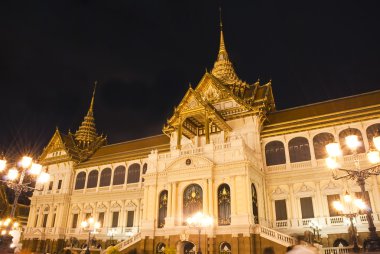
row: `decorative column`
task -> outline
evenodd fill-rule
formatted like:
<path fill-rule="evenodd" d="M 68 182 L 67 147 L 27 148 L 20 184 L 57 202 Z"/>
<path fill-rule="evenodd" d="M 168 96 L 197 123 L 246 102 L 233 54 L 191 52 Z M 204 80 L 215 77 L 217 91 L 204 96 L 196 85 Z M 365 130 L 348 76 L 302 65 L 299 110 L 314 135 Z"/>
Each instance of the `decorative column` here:
<path fill-rule="evenodd" d="M 167 208 L 167 218 L 172 218 L 173 214 L 172 216 L 172 184 L 170 183 L 168 183 L 168 188 L 167 186 L 168 191 Z M 160 202 L 159 199 L 158 202 Z"/>
<path fill-rule="evenodd" d="M 208 196 L 209 194 L 208 199 L 209 202 L 208 206 L 209 210 L 208 211 L 209 216 L 214 216 L 213 207 L 213 203 L 214 199 L 212 198 L 213 196 L 213 183 L 212 179 L 207 179 L 208 183 Z"/>
<path fill-rule="evenodd" d="M 309 144 L 309 148 L 311 157 L 311 161 L 312 167 L 316 167 L 317 166 L 317 162 L 316 160 L 314 147 L 313 142 L 313 140 L 308 139 Z"/>
<path fill-rule="evenodd" d="M 148 190 L 149 186 L 145 186 L 144 191 L 144 199 L 143 203 L 144 201 L 143 205 L 144 203 L 143 216 L 143 220 L 146 220 L 147 218 L 148 202 Z"/>
<path fill-rule="evenodd" d="M 207 214 L 208 212 L 208 184 L 207 179 L 204 179 L 203 182 L 203 193 L 204 191 L 203 196 L 203 214 Z"/>
<path fill-rule="evenodd" d="M 236 215 L 236 191 L 235 180 L 235 176 L 232 176 L 231 179 L 231 215 Z"/>
<path fill-rule="evenodd" d="M 205 112 L 205 125 L 204 129 L 205 128 L 206 144 L 210 144 L 210 140 L 209 125 L 209 120 L 207 110 Z"/>
<path fill-rule="evenodd" d="M 179 123 L 177 131 L 177 149 L 181 149 L 181 145 L 182 131 L 182 120 L 183 119 L 179 118 Z"/>
<path fill-rule="evenodd" d="M 378 181 L 378 177 L 373 175 L 371 178 L 372 178 L 373 201 L 374 200 L 380 200 L 380 194 Z M 374 213 L 379 213 L 380 211 L 380 203 L 378 202 L 373 202 L 373 207 Z"/>
<path fill-rule="evenodd" d="M 285 151 L 286 165 L 286 169 L 290 169 L 291 167 L 290 163 L 290 159 L 289 150 L 288 143 L 284 137 L 284 147 Z"/>

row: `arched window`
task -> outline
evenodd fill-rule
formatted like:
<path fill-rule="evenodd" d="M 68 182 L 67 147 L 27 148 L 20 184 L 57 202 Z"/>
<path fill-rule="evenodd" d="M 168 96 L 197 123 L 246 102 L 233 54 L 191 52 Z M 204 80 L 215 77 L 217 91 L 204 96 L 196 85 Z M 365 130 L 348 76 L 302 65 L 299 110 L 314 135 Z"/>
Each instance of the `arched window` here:
<path fill-rule="evenodd" d="M 160 193 L 159 199 L 158 224 L 158 228 L 163 228 L 165 224 L 165 219 L 167 215 L 167 206 L 168 196 L 168 192 L 169 191 L 165 190 Z"/>
<path fill-rule="evenodd" d="M 252 208 L 254 219 L 254 223 L 257 224 L 259 223 L 258 216 L 258 203 L 257 192 L 254 184 L 252 182 L 251 186 L 252 200 Z"/>
<path fill-rule="evenodd" d="M 120 165 L 121 166 L 116 167 L 114 171 L 113 181 L 113 185 L 121 185 L 125 183 L 125 173 L 126 169 L 125 167 Z"/>
<path fill-rule="evenodd" d="M 164 253 L 166 246 L 164 243 L 161 242 L 157 244 L 156 249 L 156 254 L 164 254 L 165 252 Z"/>
<path fill-rule="evenodd" d="M 111 176 L 112 172 L 111 168 L 106 168 L 101 171 L 100 183 L 99 185 L 100 187 L 109 186 L 111 181 Z"/>
<path fill-rule="evenodd" d="M 183 218 L 185 223 L 186 219 L 198 212 L 202 212 L 203 206 L 203 192 L 201 187 L 197 184 L 191 184 L 184 190 L 183 197 Z"/>
<path fill-rule="evenodd" d="M 288 144 L 290 161 L 291 163 L 305 161 L 311 160 L 311 158 L 308 140 L 306 138 L 302 137 L 297 137 L 292 139 L 291 139 Z"/>
<path fill-rule="evenodd" d="M 373 143 L 373 137 L 379 135 L 380 135 L 380 125 L 379 123 L 369 126 L 366 130 L 366 132 L 368 140 L 370 147 L 370 149 L 375 149 L 375 147 Z"/>
<path fill-rule="evenodd" d="M 98 179 L 98 173 L 100 173 L 96 170 L 92 170 L 89 174 L 87 184 L 87 188 L 93 188 L 97 187 Z"/>
<path fill-rule="evenodd" d="M 219 249 L 219 253 L 222 254 L 231 254 L 231 246 L 230 244 L 226 242 L 222 242 L 220 245 Z"/>
<path fill-rule="evenodd" d="M 266 163 L 267 166 L 283 164 L 287 163 L 286 162 L 284 145 L 281 141 L 272 141 L 268 143 L 267 143 L 265 147 Z"/>
<path fill-rule="evenodd" d="M 328 157 L 325 146 L 330 143 L 334 142 L 334 136 L 330 133 L 321 133 L 314 136 L 313 141 L 313 145 L 316 159 L 322 159 Z"/>
<path fill-rule="evenodd" d="M 357 136 L 360 143 L 360 145 L 357 149 L 357 153 L 365 153 L 365 149 L 361 132 L 357 129 L 353 128 L 349 128 L 344 130 L 339 133 L 339 141 L 341 149 L 342 149 L 343 155 L 349 155 L 353 154 L 352 150 L 348 147 L 346 145 L 345 137 L 349 136 L 350 135 L 355 135 Z"/>
<path fill-rule="evenodd" d="M 130 183 L 135 183 L 139 182 L 140 178 L 140 165 L 136 163 L 135 163 L 130 166 L 129 165 L 128 171 L 127 184 Z"/>
<path fill-rule="evenodd" d="M 143 173 L 141 174 L 146 174 L 148 167 L 146 162 L 143 166 Z"/>
<path fill-rule="evenodd" d="M 78 173 L 78 174 L 76 178 L 75 189 L 75 190 L 82 189 L 84 189 L 86 177 L 86 173 L 85 172 L 82 172 Z"/>
<path fill-rule="evenodd" d="M 221 225 L 230 225 L 231 221 L 231 206 L 230 189 L 229 185 L 225 184 L 221 184 L 218 189 L 218 224 Z"/>

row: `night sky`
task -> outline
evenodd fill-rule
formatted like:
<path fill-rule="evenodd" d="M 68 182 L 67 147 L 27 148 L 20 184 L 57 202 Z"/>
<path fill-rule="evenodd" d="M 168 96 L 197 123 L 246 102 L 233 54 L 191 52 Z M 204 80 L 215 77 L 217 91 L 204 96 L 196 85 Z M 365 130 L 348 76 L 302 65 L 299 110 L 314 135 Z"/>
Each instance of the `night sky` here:
<path fill-rule="evenodd" d="M 162 127 L 187 90 L 190 82 L 196 86 L 206 69 L 211 70 L 217 55 L 219 43 L 219 4 L 223 10 L 223 23 L 227 50 L 240 78 L 250 83 L 260 78 L 263 83 L 272 79 L 277 110 L 380 89 L 380 29 L 379 1 L 241 1 L 146 1 L 142 0 L 106 1 L 8 1 L 0 2 L 0 83 L 1 87 L 0 112 L 0 151 L 13 156 L 27 152 L 36 153 L 47 144 L 57 125 L 65 134 L 69 129 L 76 131 L 88 109 L 94 81 L 99 81 L 95 102 L 95 116 L 98 132 L 107 134 L 109 143 L 114 143 L 161 133 Z"/>

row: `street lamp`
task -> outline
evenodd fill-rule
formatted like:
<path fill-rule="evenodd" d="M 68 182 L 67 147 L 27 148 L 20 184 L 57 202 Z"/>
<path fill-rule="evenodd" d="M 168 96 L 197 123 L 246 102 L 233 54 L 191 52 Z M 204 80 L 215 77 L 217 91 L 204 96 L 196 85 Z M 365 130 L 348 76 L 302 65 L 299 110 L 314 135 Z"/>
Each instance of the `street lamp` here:
<path fill-rule="evenodd" d="M 7 162 L 5 158 L 0 159 L 0 172 L 6 173 L 3 179 L 0 180 L 2 182 L 10 189 L 14 190 L 15 195 L 10 215 L 10 217 L 1 224 L 7 227 L 1 231 L 2 237 L 8 233 L 13 237 L 11 248 L 16 247 L 18 243 L 20 232 L 18 225 L 15 229 L 13 222 L 13 229 L 10 222 L 14 219 L 17 206 L 19 198 L 22 192 L 26 192 L 36 190 L 36 188 L 29 186 L 30 182 L 24 183 L 24 179 L 27 173 L 33 177 L 36 177 L 36 183 L 45 183 L 50 180 L 50 175 L 47 173 L 42 171 L 42 165 L 33 162 L 32 158 L 28 156 L 23 156 L 21 160 L 13 167 L 12 167 L 7 170 Z"/>
<path fill-rule="evenodd" d="M 318 224 L 317 222 L 311 221 L 309 224 L 310 228 L 313 230 L 313 242 L 320 243 L 320 234 L 321 228 Z M 316 237 L 316 239 L 314 239 L 315 235 Z"/>
<path fill-rule="evenodd" d="M 90 241 L 91 233 L 96 234 L 98 229 L 101 227 L 100 222 L 95 221 L 94 218 L 91 217 L 86 220 L 81 222 L 81 228 L 88 231 L 88 238 L 87 247 L 85 253 L 86 254 L 90 254 L 89 245 L 90 247 Z"/>
<path fill-rule="evenodd" d="M 346 136 L 345 141 L 347 146 L 353 153 L 354 165 L 354 169 L 348 169 L 340 168 L 338 161 L 338 159 L 342 154 L 338 143 L 334 142 L 326 145 L 326 150 L 329 156 L 326 160 L 327 167 L 332 169 L 332 175 L 335 180 L 342 179 L 348 179 L 355 180 L 360 187 L 362 195 L 362 197 L 366 202 L 365 185 L 365 180 L 372 175 L 380 175 L 380 152 L 380 136 L 376 136 L 373 138 L 373 142 L 376 149 L 370 150 L 367 154 L 368 161 L 373 165 L 369 167 L 365 168 L 361 167 L 357 151 L 357 148 L 362 144 L 359 140 L 357 135 L 351 135 Z M 376 232 L 376 228 L 373 221 L 370 208 L 366 207 L 364 210 L 367 218 L 370 233 L 369 237 L 366 241 L 366 248 L 370 251 L 376 251 L 380 250 L 380 239 Z M 344 172 L 344 175 L 338 175 L 337 172 L 339 171 Z"/>
<path fill-rule="evenodd" d="M 202 254 L 200 242 L 200 237 L 202 228 L 205 228 L 211 226 L 213 223 L 213 218 L 204 214 L 200 212 L 198 212 L 191 217 L 187 218 L 187 224 L 191 227 L 193 227 L 197 229 L 198 231 L 198 244 L 199 248 L 198 249 L 197 254 Z"/>
<path fill-rule="evenodd" d="M 110 237 L 110 243 L 113 247 L 114 244 L 113 243 L 113 237 L 116 233 L 117 232 L 115 228 L 112 228 L 108 230 L 107 235 L 108 236 Z"/>
<path fill-rule="evenodd" d="M 354 246 L 353 251 L 356 253 L 360 251 L 358 244 L 357 233 L 355 225 L 354 227 L 353 219 L 357 217 L 357 213 L 351 211 L 351 205 L 352 203 L 357 207 L 360 209 L 364 209 L 366 206 L 364 202 L 360 199 L 358 199 L 352 200 L 351 194 L 350 196 L 346 190 L 346 194 L 344 196 L 344 200 L 346 204 L 346 208 L 339 200 L 333 202 L 333 205 L 336 210 L 343 216 L 349 219 L 350 220 L 350 224 L 352 235 L 353 242 Z"/>

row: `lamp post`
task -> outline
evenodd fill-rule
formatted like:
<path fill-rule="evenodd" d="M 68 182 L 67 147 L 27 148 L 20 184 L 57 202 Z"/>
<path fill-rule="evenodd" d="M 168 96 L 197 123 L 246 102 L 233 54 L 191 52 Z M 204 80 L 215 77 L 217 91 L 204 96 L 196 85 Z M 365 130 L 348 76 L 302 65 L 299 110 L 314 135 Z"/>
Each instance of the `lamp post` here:
<path fill-rule="evenodd" d="M 107 235 L 110 236 L 110 245 L 114 246 L 112 245 L 114 245 L 113 242 L 113 237 L 116 233 L 117 232 L 115 228 L 112 228 L 108 230 Z"/>
<path fill-rule="evenodd" d="M 201 242 L 200 237 L 202 228 L 205 228 L 210 226 L 213 224 L 213 220 L 212 217 L 202 214 L 204 213 L 199 212 L 188 218 L 187 220 L 187 224 L 191 227 L 193 227 L 197 229 L 198 231 L 198 249 L 197 254 L 202 254 L 200 242 Z"/>
<path fill-rule="evenodd" d="M 0 180 L 3 183 L 10 189 L 14 190 L 15 195 L 9 218 L 3 222 L 4 227 L 8 220 L 9 221 L 5 228 L 0 232 L 3 236 L 9 233 L 12 235 L 13 239 L 11 246 L 11 248 L 16 247 L 18 243 L 19 239 L 20 232 L 19 226 L 15 227 L 13 222 L 13 229 L 10 222 L 14 220 L 16 210 L 19 198 L 21 193 L 35 190 L 37 189 L 30 186 L 30 182 L 24 183 L 24 179 L 27 174 L 31 175 L 32 177 L 36 177 L 36 183 L 45 183 L 50 180 L 50 175 L 46 172 L 42 172 L 42 165 L 33 162 L 32 158 L 27 156 L 23 156 L 21 160 L 13 167 L 7 169 L 8 165 L 6 160 L 4 158 L 0 159 L 0 172 L 6 173 L 3 179 Z M 18 236 L 18 239 L 15 237 Z"/>
<path fill-rule="evenodd" d="M 361 143 L 356 135 L 348 135 L 345 139 L 346 145 L 353 152 L 354 168 L 352 169 L 347 169 L 341 168 L 338 162 L 338 158 L 342 155 L 339 144 L 334 142 L 326 145 L 326 150 L 329 156 L 326 160 L 327 167 L 331 169 L 334 180 L 343 179 L 357 180 L 356 181 L 361 190 L 362 197 L 366 202 L 365 180 L 371 176 L 380 174 L 380 153 L 379 155 L 380 147 L 380 136 L 375 136 L 373 139 L 373 143 L 376 149 L 373 149 L 367 153 L 367 157 L 372 166 L 365 168 L 361 167 L 358 155 L 357 150 Z M 380 250 L 380 239 L 377 235 L 372 216 L 372 212 L 368 206 L 364 209 L 367 219 L 370 233 L 369 237 L 366 241 L 365 247 L 370 251 L 376 251 Z M 344 172 L 344 175 L 338 175 L 338 172 Z"/>
<path fill-rule="evenodd" d="M 350 225 L 352 234 L 353 244 L 354 244 L 353 251 L 357 254 L 360 250 L 358 243 L 356 227 L 354 226 L 353 219 L 357 217 L 357 213 L 351 211 L 351 203 L 356 204 L 354 205 L 360 209 L 365 209 L 366 206 L 364 202 L 360 199 L 355 199 L 352 203 L 352 199 L 351 194 L 350 196 L 346 190 L 346 194 L 344 196 L 344 200 L 346 204 L 346 208 L 339 200 L 333 202 L 333 205 L 336 210 L 343 216 L 349 219 L 350 221 Z"/>
<path fill-rule="evenodd" d="M 318 223 L 311 221 L 309 224 L 310 227 L 313 231 L 313 242 L 320 243 L 320 234 L 321 228 L 318 224 Z M 314 237 L 317 236 L 315 241 Z"/>
<path fill-rule="evenodd" d="M 101 225 L 100 224 L 100 223 L 94 220 L 95 219 L 91 217 L 86 220 L 81 222 L 81 228 L 88 231 L 88 236 L 87 247 L 85 253 L 86 254 L 90 254 L 90 249 L 89 249 L 91 237 L 91 233 L 97 234 L 97 229 L 99 229 Z"/>

